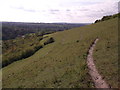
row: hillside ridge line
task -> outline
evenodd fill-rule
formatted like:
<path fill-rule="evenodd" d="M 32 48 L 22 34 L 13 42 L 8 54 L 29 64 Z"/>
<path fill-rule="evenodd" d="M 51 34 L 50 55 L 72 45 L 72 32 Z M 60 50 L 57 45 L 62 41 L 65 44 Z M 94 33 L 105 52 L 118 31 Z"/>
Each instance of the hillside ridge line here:
<path fill-rule="evenodd" d="M 97 37 L 95 40 L 91 45 L 88 51 L 87 60 L 87 64 L 89 71 L 89 73 L 94 83 L 96 89 L 97 88 L 110 88 L 110 86 L 104 81 L 106 80 L 103 80 L 102 76 L 99 74 L 97 69 L 96 68 L 95 63 L 94 65 L 93 52 L 94 48 L 96 44 L 99 39 Z"/>

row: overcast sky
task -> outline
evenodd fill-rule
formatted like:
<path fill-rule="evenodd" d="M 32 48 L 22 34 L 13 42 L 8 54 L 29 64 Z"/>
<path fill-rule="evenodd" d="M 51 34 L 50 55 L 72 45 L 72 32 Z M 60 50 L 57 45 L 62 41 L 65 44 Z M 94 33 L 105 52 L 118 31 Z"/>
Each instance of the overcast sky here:
<path fill-rule="evenodd" d="M 114 14 L 118 12 L 118 1 L 120 0 L 0 0 L 0 21 L 6 21 L 23 22 L 43 22 L 47 23 L 58 22 L 78 23 L 93 23 L 96 19 L 100 19 L 101 17 L 105 15 L 109 15 Z"/>

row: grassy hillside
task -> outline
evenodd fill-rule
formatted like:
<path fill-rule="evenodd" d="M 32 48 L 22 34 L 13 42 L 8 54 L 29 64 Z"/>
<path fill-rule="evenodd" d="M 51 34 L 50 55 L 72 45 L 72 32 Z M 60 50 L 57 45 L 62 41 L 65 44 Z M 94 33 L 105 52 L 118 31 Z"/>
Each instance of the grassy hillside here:
<path fill-rule="evenodd" d="M 117 47 L 118 49 L 117 38 L 118 38 L 117 29 L 118 25 L 117 24 L 118 18 L 114 18 L 116 19 L 111 19 L 106 21 L 82 27 L 60 32 L 53 33 L 48 35 L 49 37 L 53 37 L 55 40 L 55 42 L 47 45 L 43 48 L 38 51 L 33 55 L 30 57 L 13 63 L 4 68 L 3 69 L 3 87 L 6 88 L 25 88 L 29 87 L 27 88 L 53 87 L 58 87 L 56 88 L 64 87 L 75 88 L 80 87 L 78 88 L 85 87 L 94 87 L 91 80 L 90 76 L 88 74 L 88 70 L 86 64 L 86 58 L 88 49 L 90 45 L 97 36 L 99 39 L 98 43 L 96 45 L 96 49 L 94 52 L 94 56 L 98 70 L 100 70 L 100 72 L 105 78 L 107 82 L 107 83 L 111 84 L 112 87 L 117 87 L 117 81 L 118 83 L 117 77 L 118 73 L 117 68 L 118 70 L 117 61 Z"/>
<path fill-rule="evenodd" d="M 101 35 L 99 35 L 100 39 L 98 42 L 94 51 L 94 55 L 95 63 L 97 67 L 98 70 L 105 80 L 111 85 L 113 86 L 111 87 L 118 87 L 118 74 L 119 76 L 118 71 L 118 46 L 119 48 L 118 44 L 119 46 L 118 41 L 118 21 L 115 22 L 114 20 L 113 23 L 111 19 L 111 22 L 107 23 L 110 25 L 107 27 L 105 25 L 103 31 L 101 33 Z M 102 28 L 102 26 L 98 27 L 102 30 L 103 26 Z M 103 24 L 104 25 L 105 21 Z M 119 23 L 120 25 L 120 22 Z"/>

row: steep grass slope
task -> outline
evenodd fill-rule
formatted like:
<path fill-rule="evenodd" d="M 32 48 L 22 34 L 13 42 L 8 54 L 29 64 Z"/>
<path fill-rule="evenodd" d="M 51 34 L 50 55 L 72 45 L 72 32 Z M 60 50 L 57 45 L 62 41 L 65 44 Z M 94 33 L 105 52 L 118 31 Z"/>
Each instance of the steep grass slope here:
<path fill-rule="evenodd" d="M 118 36 L 117 31 L 117 26 L 118 28 L 117 22 L 118 18 L 114 18 L 116 19 L 113 19 L 98 23 L 78 28 L 76 28 L 66 31 L 58 32 L 48 35 L 55 39 L 55 42 L 45 46 L 45 47 L 36 52 L 35 54 L 30 57 L 13 63 L 4 68 L 3 69 L 3 88 L 24 88 L 28 87 L 30 88 L 51 87 L 58 87 L 56 88 L 65 87 L 80 87 L 78 88 L 85 87 L 94 87 L 91 80 L 90 76 L 88 74 L 88 70 L 86 64 L 86 58 L 88 49 L 93 41 L 97 37 L 99 38 L 99 42 L 96 45 L 96 50 L 94 55 L 96 62 L 97 67 L 100 71 L 107 81 L 107 83 L 111 84 L 112 87 L 116 87 L 117 85 L 113 83 L 119 82 L 115 79 L 113 77 L 117 78 L 117 68 L 118 70 L 117 61 L 117 50 L 118 46 L 117 41 Z M 109 44 L 110 46 L 109 51 L 107 48 Z M 103 63 L 105 62 L 106 64 Z"/>

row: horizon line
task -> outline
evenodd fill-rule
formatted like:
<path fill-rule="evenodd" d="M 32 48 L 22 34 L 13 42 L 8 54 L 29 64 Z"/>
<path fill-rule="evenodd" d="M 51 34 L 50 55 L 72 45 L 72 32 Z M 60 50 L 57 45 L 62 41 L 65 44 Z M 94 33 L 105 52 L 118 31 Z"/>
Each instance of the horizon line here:
<path fill-rule="evenodd" d="M 0 21 L 0 22 L 4 22 L 13 23 L 73 23 L 71 22 L 26 22 L 22 21 L 24 22 L 18 21 Z M 74 23 L 77 24 L 90 24 L 94 22 L 89 23 L 83 22 L 85 23 L 82 22 L 80 23 Z"/>

